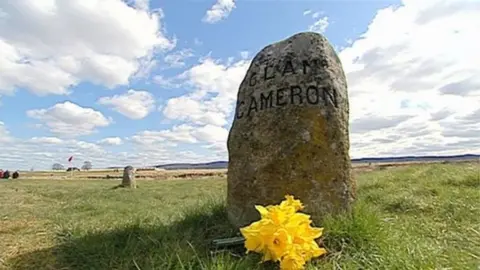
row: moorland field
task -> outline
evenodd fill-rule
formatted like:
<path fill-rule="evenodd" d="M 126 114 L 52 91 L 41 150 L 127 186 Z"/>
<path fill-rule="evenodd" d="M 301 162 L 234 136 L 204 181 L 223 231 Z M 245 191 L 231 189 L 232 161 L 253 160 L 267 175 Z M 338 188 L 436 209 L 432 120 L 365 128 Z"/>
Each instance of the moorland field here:
<path fill-rule="evenodd" d="M 225 269 L 277 269 L 271 264 L 258 264 L 259 256 L 255 254 L 245 256 L 243 247 L 224 250 L 213 250 L 211 244 L 214 239 L 236 236 L 237 232 L 227 223 L 225 207 L 226 183 L 225 170 L 165 171 L 139 172 L 138 189 L 112 189 L 120 180 L 121 172 L 93 170 L 89 172 L 76 172 L 72 175 L 65 172 L 22 172 L 19 180 L 0 180 L 0 269 Z M 444 164 L 404 164 L 400 166 L 355 166 L 354 173 L 358 186 L 356 203 L 352 215 L 326 219 L 322 224 L 314 224 L 324 228 L 323 245 L 329 253 L 311 263 L 308 269 L 480 269 L 480 165 L 476 162 Z"/>

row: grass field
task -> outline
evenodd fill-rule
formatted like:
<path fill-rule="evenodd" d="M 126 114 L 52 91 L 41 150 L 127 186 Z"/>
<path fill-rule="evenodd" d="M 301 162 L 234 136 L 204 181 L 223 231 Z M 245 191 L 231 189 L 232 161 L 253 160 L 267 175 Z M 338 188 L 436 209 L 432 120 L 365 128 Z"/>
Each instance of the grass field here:
<path fill-rule="evenodd" d="M 245 256 L 242 249 L 225 251 L 211 254 L 209 248 L 210 240 L 237 235 L 227 223 L 224 202 L 226 179 L 219 177 L 214 179 L 191 180 L 138 181 L 140 188 L 136 190 L 121 189 L 111 190 L 118 180 L 12 180 L 0 182 L 0 268 L 9 269 L 234 269 L 276 269 L 271 264 L 259 265 L 256 254 Z M 330 253 L 309 265 L 309 269 L 480 269 L 480 167 L 476 163 L 464 164 L 440 164 L 416 165 L 357 173 L 358 197 L 353 215 L 325 221 L 321 226 L 325 228 L 323 243 Z"/>

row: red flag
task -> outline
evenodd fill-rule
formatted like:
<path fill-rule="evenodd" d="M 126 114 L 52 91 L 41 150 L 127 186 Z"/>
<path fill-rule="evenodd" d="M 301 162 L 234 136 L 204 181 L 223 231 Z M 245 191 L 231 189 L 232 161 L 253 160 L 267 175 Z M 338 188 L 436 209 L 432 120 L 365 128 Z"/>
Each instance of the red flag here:
<path fill-rule="evenodd" d="M 71 156 L 68 160 L 68 162 L 71 162 L 73 158 L 73 156 Z"/>

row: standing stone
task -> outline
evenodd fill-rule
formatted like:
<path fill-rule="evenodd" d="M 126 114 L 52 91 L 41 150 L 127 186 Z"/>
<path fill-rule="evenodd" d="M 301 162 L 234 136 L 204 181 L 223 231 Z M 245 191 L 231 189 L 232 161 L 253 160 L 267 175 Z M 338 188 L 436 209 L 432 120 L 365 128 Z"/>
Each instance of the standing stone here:
<path fill-rule="evenodd" d="M 122 181 L 121 186 L 131 188 L 136 188 L 135 171 L 135 169 L 131 166 L 129 165 L 124 168 Z"/>
<path fill-rule="evenodd" d="M 288 194 L 293 195 L 305 204 L 304 211 L 312 215 L 313 220 L 320 221 L 326 213 L 334 214 L 349 210 L 355 196 L 355 183 L 351 176 L 351 166 L 349 154 L 349 105 L 346 79 L 340 60 L 326 38 L 319 34 L 311 32 L 294 34 L 287 39 L 265 47 L 254 58 L 239 88 L 235 116 L 227 142 L 229 154 L 227 198 L 228 217 L 234 226 L 243 227 L 260 218 L 253 205 L 277 204 Z"/>

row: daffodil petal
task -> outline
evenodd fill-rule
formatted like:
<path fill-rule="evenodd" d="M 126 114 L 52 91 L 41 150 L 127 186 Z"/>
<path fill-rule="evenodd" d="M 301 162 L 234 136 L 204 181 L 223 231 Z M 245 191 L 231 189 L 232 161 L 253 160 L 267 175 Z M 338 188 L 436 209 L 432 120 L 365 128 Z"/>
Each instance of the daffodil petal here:
<path fill-rule="evenodd" d="M 260 205 L 255 205 L 256 210 L 259 212 L 262 218 L 266 218 L 268 216 L 269 212 L 266 208 Z"/>

